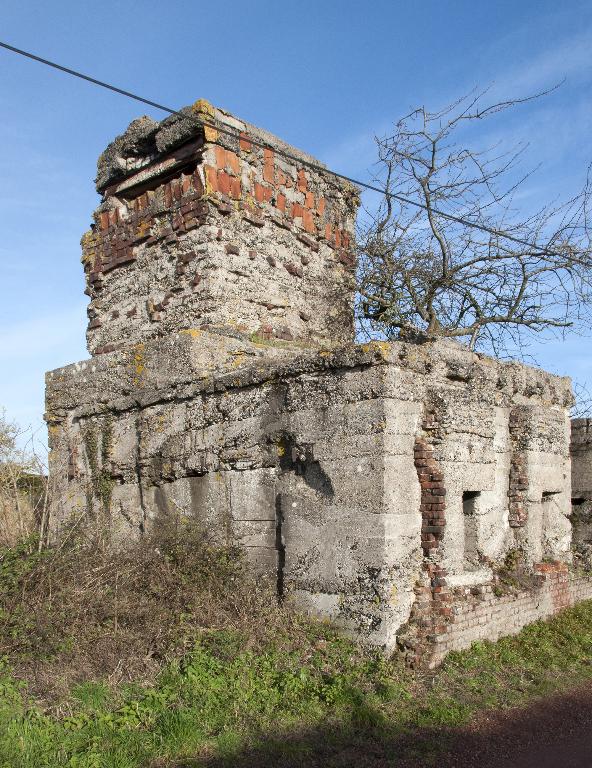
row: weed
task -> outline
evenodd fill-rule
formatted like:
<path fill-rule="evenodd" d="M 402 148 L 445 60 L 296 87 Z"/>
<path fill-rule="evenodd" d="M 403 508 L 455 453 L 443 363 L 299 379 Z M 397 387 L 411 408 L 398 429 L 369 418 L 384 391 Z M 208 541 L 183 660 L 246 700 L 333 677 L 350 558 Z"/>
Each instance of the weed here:
<path fill-rule="evenodd" d="M 361 647 L 338 635 L 328 624 L 304 619 L 285 606 L 276 606 L 270 593 L 245 577 L 239 553 L 209 545 L 202 532 L 183 525 L 162 531 L 158 544 L 153 540 L 124 553 L 94 553 L 80 550 L 38 553 L 32 541 L 0 555 L 0 593 L 3 609 L 0 648 L 6 659 L 0 666 L 0 764 L 17 768 L 190 768 L 215 763 L 237 765 L 240 755 L 257 754 L 252 764 L 329 764 L 332 753 L 371 749 L 374 744 L 393 743 L 404 754 L 431 764 L 447 741 L 429 735 L 460 727 L 478 710 L 510 706 L 592 678 L 592 602 L 583 603 L 547 621 L 528 626 L 516 637 L 477 643 L 468 651 L 451 653 L 435 673 L 423 677 L 404 668 L 399 661 Z M 429 734 L 420 743 L 415 734 Z"/>

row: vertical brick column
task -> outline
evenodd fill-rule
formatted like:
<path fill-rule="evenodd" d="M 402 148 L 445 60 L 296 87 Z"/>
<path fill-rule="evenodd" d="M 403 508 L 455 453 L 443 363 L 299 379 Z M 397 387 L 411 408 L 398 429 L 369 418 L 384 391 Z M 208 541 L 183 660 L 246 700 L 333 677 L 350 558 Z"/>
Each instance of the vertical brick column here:
<path fill-rule="evenodd" d="M 439 435 L 440 425 L 436 410 L 432 408 L 427 410 L 422 423 L 423 437 L 416 437 L 414 449 L 414 462 L 421 490 L 420 508 L 422 516 L 421 543 L 424 557 L 423 576 L 415 588 L 416 600 L 407 626 L 398 639 L 408 665 L 414 667 L 430 665 L 435 637 L 444 634 L 452 613 L 451 603 L 452 595 L 446 581 L 447 572 L 438 561 L 439 547 L 443 537 L 446 523 L 446 512 L 444 475 L 437 460 L 434 458 L 432 440 Z"/>
<path fill-rule="evenodd" d="M 528 474 L 528 461 L 526 451 L 526 437 L 528 433 L 527 424 L 527 409 L 523 407 L 516 407 L 511 410 L 509 418 L 509 428 L 511 451 L 508 494 L 509 498 L 509 521 L 510 527 L 515 528 L 523 527 L 527 523 L 528 513 L 526 503 L 529 485 Z"/>
<path fill-rule="evenodd" d="M 415 440 L 414 453 L 414 461 L 421 490 L 420 510 L 422 514 L 422 523 L 421 540 L 424 556 L 429 557 L 432 551 L 437 549 L 442 538 L 446 522 L 445 517 L 446 506 L 445 502 L 446 490 L 444 484 L 444 476 L 437 461 L 433 458 L 433 448 L 427 438 L 419 437 Z"/>

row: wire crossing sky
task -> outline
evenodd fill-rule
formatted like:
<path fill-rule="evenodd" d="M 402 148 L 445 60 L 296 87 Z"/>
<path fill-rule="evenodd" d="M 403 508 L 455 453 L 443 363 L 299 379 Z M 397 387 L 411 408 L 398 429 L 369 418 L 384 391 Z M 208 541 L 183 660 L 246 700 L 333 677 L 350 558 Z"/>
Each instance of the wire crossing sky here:
<path fill-rule="evenodd" d="M 101 87 L 179 117 L 189 119 L 188 115 L 178 110 L 168 107 L 82 73 L 38 56 L 0 41 L 0 47 Z M 358 179 L 351 178 L 332 169 L 326 169 L 322 166 L 309 162 L 281 150 L 275 147 L 275 154 L 296 162 L 300 165 L 315 171 L 327 173 L 335 177 L 355 184 L 363 188 L 386 196 L 390 198 L 421 209 L 427 210 L 427 206 L 398 194 L 386 191 L 379 187 Z M 461 217 L 453 215 L 436 207 L 431 207 L 432 212 L 450 220 L 527 247 L 546 255 L 555 255 L 553 252 L 503 231 L 490 228 Z M 209 122 L 202 119 L 203 124 L 233 138 L 239 138 L 241 132 L 228 130 L 217 123 Z M 250 135 L 250 143 L 260 148 L 268 148 L 271 146 L 260 142 Z"/>
<path fill-rule="evenodd" d="M 54 62 L 70 63 L 104 83 L 133 83 L 135 92 L 154 95 L 154 104 L 192 104 L 201 97 L 307 151 L 331 168 L 350 178 L 372 179 L 376 157 L 374 135 L 388 135 L 397 119 L 419 105 L 435 111 L 473 89 L 491 86 L 491 98 L 506 99 L 542 91 L 565 79 L 565 85 L 544 99 L 483 123 L 471 146 L 529 144 L 524 156 L 525 171 L 542 164 L 523 189 L 520 203 L 527 211 L 581 189 L 592 153 L 592 6 L 588 1 L 510 0 L 407 3 L 376 0 L 361 13 L 354 0 L 304 0 L 296 5 L 230 0 L 222 6 L 175 0 L 165 6 L 155 0 L 104 0 L 99 9 L 85 3 L 0 0 L 3 39 Z M 144 112 L 160 120 L 156 106 L 118 98 L 77 78 L 56 76 L 55 71 L 7 52 L 0 57 L 0 292 L 0 402 L 19 423 L 42 428 L 44 372 L 89 356 L 85 348 L 86 304 L 79 243 L 98 201 L 93 183 L 97 158 L 111 140 Z M 572 337 L 535 343 L 527 350 L 544 368 L 592 383 L 592 343 L 589 338 Z"/>

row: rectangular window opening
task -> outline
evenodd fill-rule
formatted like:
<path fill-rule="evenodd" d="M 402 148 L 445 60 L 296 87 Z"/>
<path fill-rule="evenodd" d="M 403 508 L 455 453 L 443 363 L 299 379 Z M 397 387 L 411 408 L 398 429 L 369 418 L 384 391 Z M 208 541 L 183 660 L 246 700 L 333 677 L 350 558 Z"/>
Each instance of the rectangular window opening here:
<path fill-rule="evenodd" d="M 464 564 L 465 570 L 476 570 L 480 567 L 478 544 L 477 521 L 476 511 L 477 507 L 478 499 L 480 495 L 480 491 L 464 491 L 462 497 L 464 527 Z"/>
<path fill-rule="evenodd" d="M 553 498 L 555 496 L 560 492 L 557 491 L 545 491 L 542 493 L 542 497 L 541 499 L 542 503 L 546 503 L 550 502 Z"/>

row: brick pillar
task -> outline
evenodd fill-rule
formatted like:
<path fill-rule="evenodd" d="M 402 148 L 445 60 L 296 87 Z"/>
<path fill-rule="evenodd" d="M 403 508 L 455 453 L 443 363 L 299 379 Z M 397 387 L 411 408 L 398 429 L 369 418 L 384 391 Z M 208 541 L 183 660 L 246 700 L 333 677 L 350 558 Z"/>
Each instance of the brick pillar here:
<path fill-rule="evenodd" d="M 509 428 L 511 452 L 508 495 L 509 499 L 509 521 L 510 527 L 515 528 L 523 527 L 526 523 L 528 518 L 528 511 L 526 503 L 529 485 L 528 472 L 528 461 L 526 451 L 526 437 L 528 433 L 528 411 L 525 407 L 519 406 L 511 410 L 509 418 Z"/>

